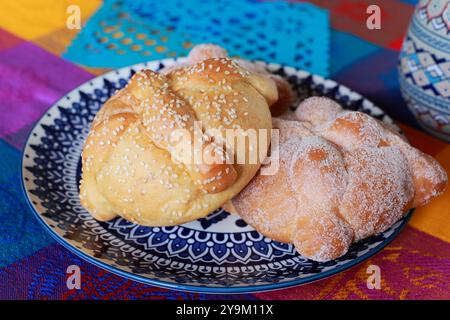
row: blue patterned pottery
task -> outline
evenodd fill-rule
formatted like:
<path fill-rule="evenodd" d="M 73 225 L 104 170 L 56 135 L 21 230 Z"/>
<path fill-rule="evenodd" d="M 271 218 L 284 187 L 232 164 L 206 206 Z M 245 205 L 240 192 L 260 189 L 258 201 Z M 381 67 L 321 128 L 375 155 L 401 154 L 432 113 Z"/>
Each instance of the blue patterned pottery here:
<path fill-rule="evenodd" d="M 413 113 L 421 126 L 430 133 L 445 140 L 450 142 L 450 0 L 421 0 L 414 13 L 400 56 L 400 82 L 401 90 L 409 108 Z"/>
<path fill-rule="evenodd" d="M 220 209 L 199 220 L 181 225 L 169 227 L 143 227 L 119 218 L 106 222 L 97 222 L 79 203 L 79 183 L 81 172 L 81 151 L 91 123 L 96 113 L 105 101 L 118 89 L 122 88 L 136 71 L 143 68 L 157 69 L 174 64 L 176 60 L 169 59 L 126 67 L 98 77 L 78 87 L 59 100 L 38 122 L 31 132 L 24 150 L 22 166 L 22 179 L 24 192 L 30 206 L 38 219 L 54 238 L 68 249 L 90 262 L 112 272 L 131 279 L 152 285 L 181 290 L 215 293 L 234 293 L 270 290 L 302 284 L 327 277 L 347 269 L 365 260 L 380 250 L 391 241 L 407 222 L 409 216 L 399 221 L 387 231 L 354 244 L 346 255 L 336 260 L 323 263 L 308 260 L 297 253 L 292 245 L 276 242 L 258 233 L 237 216 Z M 302 99 L 314 95 L 325 95 L 337 100 L 346 108 L 365 112 L 387 123 L 393 123 L 382 111 L 360 95 L 333 81 L 280 65 L 260 63 L 269 70 L 286 78 Z"/>

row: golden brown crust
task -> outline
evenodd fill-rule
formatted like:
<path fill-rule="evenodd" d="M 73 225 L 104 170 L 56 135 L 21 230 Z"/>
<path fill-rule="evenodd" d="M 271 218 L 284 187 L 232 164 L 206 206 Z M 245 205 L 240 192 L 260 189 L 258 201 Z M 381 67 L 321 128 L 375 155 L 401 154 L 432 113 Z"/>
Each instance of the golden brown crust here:
<path fill-rule="evenodd" d="M 132 113 L 119 113 L 113 114 L 103 120 L 95 122 L 86 140 L 82 155 L 82 164 L 83 176 L 80 185 L 80 199 L 83 206 L 98 220 L 105 221 L 112 219 L 117 215 L 107 200 L 98 189 L 97 174 L 101 169 L 107 160 L 120 139 L 121 135 L 127 130 L 129 126 L 137 120 L 136 116 Z M 105 107 L 111 106 L 111 110 L 114 110 L 114 104 Z"/>
<path fill-rule="evenodd" d="M 182 159 L 185 155 L 185 148 L 177 148 L 178 145 L 185 143 L 195 143 L 194 125 L 197 120 L 194 110 L 169 87 L 169 83 L 165 76 L 150 70 L 144 70 L 134 75 L 128 85 L 127 90 L 135 100 L 132 106 L 139 117 L 144 130 L 156 146 L 169 152 L 174 159 L 183 160 L 187 170 L 194 182 L 199 185 L 209 193 L 216 193 L 224 190 L 233 184 L 237 176 L 236 171 L 232 164 L 226 164 L 226 152 L 221 145 L 214 146 L 212 142 L 206 142 L 203 149 L 203 159 L 214 156 L 211 152 L 224 157 L 222 161 L 217 157 L 215 163 L 207 164 L 203 162 L 195 163 L 194 158 L 194 152 L 186 159 Z M 184 135 L 175 139 L 173 135 L 176 130 Z M 202 133 L 198 135 L 198 144 L 203 137 Z"/>
<path fill-rule="evenodd" d="M 263 75 L 271 79 L 275 84 L 277 88 L 278 94 L 278 99 L 274 103 L 270 104 L 270 110 L 273 117 L 277 117 L 287 112 L 288 108 L 295 102 L 296 96 L 289 83 L 283 78 L 277 75 L 270 73 L 263 67 L 250 61 L 241 59 L 237 59 L 236 62 L 243 67 L 257 74 Z"/>
<path fill-rule="evenodd" d="M 270 77 L 275 83 L 277 88 L 278 94 L 278 100 L 270 106 L 270 110 L 273 117 L 277 117 L 287 112 L 288 108 L 293 104 L 295 99 L 295 95 L 289 83 L 284 79 L 279 76 L 275 75 L 270 75 Z"/>
<path fill-rule="evenodd" d="M 227 129 L 265 129 L 270 136 L 271 122 L 268 101 L 273 100 L 276 89 L 273 82 L 248 72 L 228 59 L 212 59 L 162 75 L 150 70 L 144 70 L 135 74 L 126 88 L 122 89 L 107 101 L 94 120 L 91 133 L 83 150 L 83 178 L 81 184 L 81 202 L 98 220 L 107 220 L 119 215 L 143 225 L 174 225 L 201 217 L 220 206 L 241 190 L 255 174 L 260 165 L 259 161 L 253 164 L 232 164 L 227 161 L 236 153 L 220 140 L 206 135 L 206 130 L 216 129 L 221 132 Z M 194 153 L 195 142 L 204 142 L 201 151 L 203 156 L 196 160 Z M 187 147 L 191 152 L 186 159 L 185 152 Z M 197 131 L 196 120 L 201 121 Z M 258 146 L 267 151 L 267 146 Z"/>
<path fill-rule="evenodd" d="M 443 192 L 447 183 L 446 173 L 436 160 L 412 147 L 399 135 L 375 119 L 363 113 L 346 111 L 330 99 L 314 97 L 303 101 L 296 111 L 297 121 L 274 119 L 272 125 L 280 130 L 280 168 L 274 176 L 256 175 L 245 189 L 231 201 L 239 214 L 260 232 L 280 241 L 293 243 L 299 252 L 309 258 L 319 261 L 331 260 L 344 254 L 352 242 L 384 231 L 399 219 L 409 208 L 426 203 Z M 273 190 L 284 190 L 275 195 Z"/>
<path fill-rule="evenodd" d="M 272 116 L 278 116 L 286 112 L 289 106 L 291 106 L 295 99 L 295 95 L 291 87 L 287 81 L 279 76 L 269 73 L 265 68 L 250 61 L 241 59 L 233 59 L 238 65 L 254 74 L 259 76 L 254 84 L 261 93 L 269 91 L 267 89 L 272 86 L 271 84 L 267 85 L 267 83 L 260 83 L 261 76 L 262 76 L 271 80 L 275 83 L 277 93 L 276 91 L 267 96 L 267 101 L 269 105 Z M 219 46 L 212 44 L 201 44 L 193 47 L 188 56 L 187 64 L 198 64 L 206 60 L 213 58 L 226 58 L 228 55 L 226 50 Z M 175 72 L 178 68 L 172 67 L 170 72 Z M 258 89 L 262 84 L 262 88 Z"/>

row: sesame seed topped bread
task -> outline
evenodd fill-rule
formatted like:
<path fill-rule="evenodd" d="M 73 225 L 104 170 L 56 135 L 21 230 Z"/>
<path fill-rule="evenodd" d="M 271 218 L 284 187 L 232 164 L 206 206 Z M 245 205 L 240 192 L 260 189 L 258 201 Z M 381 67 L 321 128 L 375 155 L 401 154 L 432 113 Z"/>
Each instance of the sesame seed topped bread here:
<path fill-rule="evenodd" d="M 275 83 L 278 94 L 278 98 L 274 103 L 270 104 L 270 109 L 272 116 L 276 117 L 284 114 L 297 98 L 289 83 L 281 77 L 275 74 L 270 73 L 262 66 L 247 60 L 235 58 L 233 60 L 239 65 L 245 69 L 255 74 L 269 78 Z M 200 44 L 193 47 L 185 61 L 162 69 L 160 72 L 164 74 L 168 74 L 175 71 L 180 68 L 190 65 L 196 64 L 207 59 L 216 58 L 224 58 L 228 57 L 228 52 L 223 48 L 214 44 Z"/>
<path fill-rule="evenodd" d="M 142 225 L 153 226 L 175 225 L 203 217 L 237 194 L 251 179 L 260 168 L 260 161 L 241 163 L 233 162 L 237 149 L 230 150 L 221 139 L 227 129 L 256 130 L 257 134 L 264 134 L 269 142 L 272 124 L 269 108 L 278 98 L 277 87 L 271 79 L 249 71 L 227 58 L 212 58 L 162 74 L 149 70 L 143 70 L 134 74 L 128 85 L 109 99 L 97 114 L 83 150 L 83 172 L 80 187 L 81 204 L 97 219 L 104 221 L 119 216 Z M 186 146 L 194 146 L 196 142 L 203 143 L 201 161 L 196 161 L 193 153 L 186 152 Z M 267 153 L 268 144 L 261 145 L 257 143 L 254 147 L 263 154 Z M 220 134 L 213 137 L 207 135 L 208 130 L 217 130 Z"/>
<path fill-rule="evenodd" d="M 388 229 L 406 213 L 408 209 L 426 204 L 444 191 L 447 183 L 446 172 L 435 159 L 410 146 L 402 137 L 384 124 L 364 113 L 344 110 L 334 101 L 323 97 L 313 97 L 301 102 L 295 113 L 296 120 L 273 119 L 273 127 L 279 129 L 279 169 L 275 175 L 256 175 L 244 190 L 232 200 L 233 207 L 244 220 L 266 236 L 282 242 L 293 243 L 300 254 L 315 261 L 328 261 L 339 257 L 346 253 L 352 243 Z"/>

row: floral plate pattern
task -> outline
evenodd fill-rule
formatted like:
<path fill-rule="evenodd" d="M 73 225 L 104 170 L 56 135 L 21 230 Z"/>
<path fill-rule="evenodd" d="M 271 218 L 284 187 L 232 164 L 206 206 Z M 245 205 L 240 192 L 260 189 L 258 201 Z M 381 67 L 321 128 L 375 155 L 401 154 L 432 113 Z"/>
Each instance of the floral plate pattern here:
<path fill-rule="evenodd" d="M 30 134 L 24 150 L 22 162 L 22 179 L 24 192 L 31 208 L 38 219 L 54 238 L 68 249 L 92 263 L 119 275 L 148 284 L 172 289 L 213 293 L 236 293 L 272 290 L 306 283 L 327 277 L 347 269 L 365 260 L 380 250 L 392 240 L 407 222 L 411 212 L 386 231 L 354 244 L 346 255 L 336 260 L 321 263 L 306 259 L 297 253 L 292 245 L 274 241 L 261 235 L 237 216 L 220 209 L 201 219 L 178 226 L 166 227 L 143 227 L 119 218 L 106 222 L 97 222 L 79 203 L 79 182 L 81 175 L 81 151 L 92 121 L 96 113 L 105 101 L 117 90 L 125 86 L 129 78 L 141 68 L 159 69 L 173 64 L 182 59 L 165 59 L 122 68 L 105 74 L 83 84 L 66 95 L 53 105 L 37 123 Z M 391 125 L 393 121 L 378 108 L 358 94 L 333 81 L 288 67 L 258 62 L 271 71 L 282 76 L 288 80 L 301 99 L 314 95 L 321 95 L 333 98 L 347 109 L 363 111 Z"/>

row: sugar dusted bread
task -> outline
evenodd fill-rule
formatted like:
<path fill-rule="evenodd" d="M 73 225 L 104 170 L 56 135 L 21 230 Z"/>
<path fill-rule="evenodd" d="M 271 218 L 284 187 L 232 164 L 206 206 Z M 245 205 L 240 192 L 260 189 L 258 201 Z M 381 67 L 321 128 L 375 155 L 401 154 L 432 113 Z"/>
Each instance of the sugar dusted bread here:
<path fill-rule="evenodd" d="M 408 145 L 404 138 L 377 120 L 361 112 L 345 111 L 335 102 L 327 98 L 313 97 L 301 103 L 295 112 L 296 120 L 273 119 L 273 127 L 279 129 L 279 170 L 273 175 L 256 175 L 243 191 L 232 200 L 232 204 L 242 218 L 266 236 L 282 242 L 293 243 L 300 254 L 317 261 L 326 261 L 343 256 L 353 242 L 384 231 L 401 218 L 410 208 L 423 205 L 443 192 L 447 183 L 447 174 L 435 159 Z"/>

